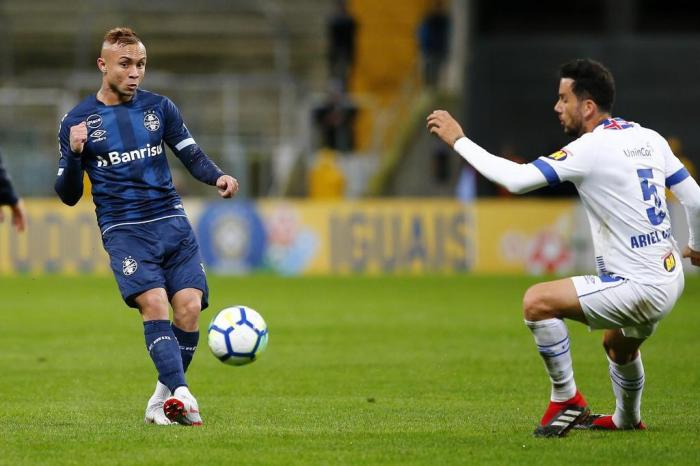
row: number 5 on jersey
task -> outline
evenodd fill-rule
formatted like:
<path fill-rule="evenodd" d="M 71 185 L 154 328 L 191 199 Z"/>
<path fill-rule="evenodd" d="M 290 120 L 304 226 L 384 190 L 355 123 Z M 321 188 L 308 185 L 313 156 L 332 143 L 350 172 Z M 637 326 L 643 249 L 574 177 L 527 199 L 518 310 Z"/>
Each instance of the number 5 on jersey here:
<path fill-rule="evenodd" d="M 655 185 L 649 183 L 649 179 L 653 179 L 653 173 L 652 169 L 638 169 L 637 173 L 641 181 L 641 187 L 644 201 L 647 201 L 653 198 L 654 206 L 646 209 L 647 216 L 652 225 L 657 225 L 661 224 L 666 216 L 666 213 L 663 209 L 663 201 L 658 193 Z"/>

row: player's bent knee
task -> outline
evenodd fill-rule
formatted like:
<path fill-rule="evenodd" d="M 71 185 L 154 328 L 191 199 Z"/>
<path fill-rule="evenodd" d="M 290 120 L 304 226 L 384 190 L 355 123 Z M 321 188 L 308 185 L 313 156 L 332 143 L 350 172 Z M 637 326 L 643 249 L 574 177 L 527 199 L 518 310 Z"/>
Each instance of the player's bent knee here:
<path fill-rule="evenodd" d="M 198 323 L 201 312 L 201 299 L 197 295 L 180 303 L 174 310 L 174 320 L 176 325 L 183 330 L 190 331 L 194 330 L 198 327 Z"/>
<path fill-rule="evenodd" d="M 168 303 L 164 296 L 157 293 L 146 292 L 136 298 L 135 300 L 140 312 L 146 320 L 168 319 Z"/>
<path fill-rule="evenodd" d="M 534 285 L 527 290 L 523 298 L 523 314 L 525 319 L 529 321 L 537 321 L 547 319 L 553 317 L 551 314 L 551 307 L 548 302 L 545 294 L 539 285 Z"/>
<path fill-rule="evenodd" d="M 182 308 L 182 311 L 185 315 L 193 317 L 198 318 L 201 312 L 201 299 L 197 298 L 198 299 L 192 299 L 187 301 Z"/>

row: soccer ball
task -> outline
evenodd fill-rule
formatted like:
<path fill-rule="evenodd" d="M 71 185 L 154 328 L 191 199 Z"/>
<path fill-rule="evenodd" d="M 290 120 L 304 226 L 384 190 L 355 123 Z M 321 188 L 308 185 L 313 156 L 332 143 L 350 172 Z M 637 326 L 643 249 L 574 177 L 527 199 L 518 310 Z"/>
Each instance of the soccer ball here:
<path fill-rule="evenodd" d="M 244 365 L 255 361 L 267 346 L 268 338 L 268 332 L 267 325 L 261 315 L 251 308 L 244 306 L 236 306 L 222 309 L 212 320 L 208 329 L 208 345 L 212 352 L 220 361 L 230 365 Z"/>

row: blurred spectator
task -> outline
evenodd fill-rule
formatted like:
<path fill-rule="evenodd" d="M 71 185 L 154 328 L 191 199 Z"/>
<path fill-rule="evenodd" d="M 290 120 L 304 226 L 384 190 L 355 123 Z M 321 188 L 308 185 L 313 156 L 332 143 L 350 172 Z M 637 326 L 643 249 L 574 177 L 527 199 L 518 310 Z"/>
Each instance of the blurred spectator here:
<path fill-rule="evenodd" d="M 323 148 L 318 152 L 316 162 L 309 172 L 309 197 L 316 199 L 335 199 L 344 197 L 346 181 L 343 173 L 338 164 L 336 151 L 327 148 Z"/>
<path fill-rule="evenodd" d="M 354 125 L 357 109 L 355 105 L 343 91 L 338 83 L 332 83 L 326 100 L 319 106 L 314 109 L 313 117 L 319 131 L 320 132 L 321 146 L 327 148 L 336 150 L 344 153 L 354 151 Z"/>
<path fill-rule="evenodd" d="M 443 184 L 449 181 L 450 177 L 450 170 L 451 150 L 445 144 L 441 144 L 439 140 L 435 139 L 434 138 L 432 151 L 433 175 L 434 181 L 439 184 Z"/>
<path fill-rule="evenodd" d="M 456 187 L 456 196 L 458 200 L 464 203 L 470 203 L 476 200 L 477 194 L 477 174 L 474 168 L 465 160 L 463 161 Z"/>
<path fill-rule="evenodd" d="M 4 221 L 4 214 L 1 206 L 7 205 L 10 206 L 12 217 L 12 224 L 17 232 L 21 232 L 25 230 L 26 226 L 26 213 L 22 199 L 18 197 L 13 188 L 10 178 L 2 164 L 2 159 L 0 155 L 0 221 Z"/>
<path fill-rule="evenodd" d="M 337 80 L 341 83 L 343 90 L 347 90 L 348 82 L 354 61 L 355 49 L 355 36 L 357 28 L 357 23 L 347 9 L 346 0 L 338 0 L 336 4 L 336 10 L 333 15 L 329 18 L 327 34 L 328 34 L 328 48 L 329 72 L 331 80 Z"/>
<path fill-rule="evenodd" d="M 423 79 L 425 85 L 431 88 L 435 88 L 439 82 L 442 68 L 446 60 L 448 52 L 449 41 L 450 19 L 444 7 L 443 1 L 439 0 L 435 0 L 419 25 L 418 32 L 418 37 L 421 55 L 422 55 Z"/>

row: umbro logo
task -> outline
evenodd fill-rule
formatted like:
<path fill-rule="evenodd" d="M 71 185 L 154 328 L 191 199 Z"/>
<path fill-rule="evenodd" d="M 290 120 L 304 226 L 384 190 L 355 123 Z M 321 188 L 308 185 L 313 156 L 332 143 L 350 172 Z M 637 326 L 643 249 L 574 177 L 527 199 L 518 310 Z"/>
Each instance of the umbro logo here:
<path fill-rule="evenodd" d="M 93 143 L 104 141 L 106 138 L 107 131 L 103 129 L 99 129 L 94 131 L 90 134 L 90 138 L 91 138 Z"/>

